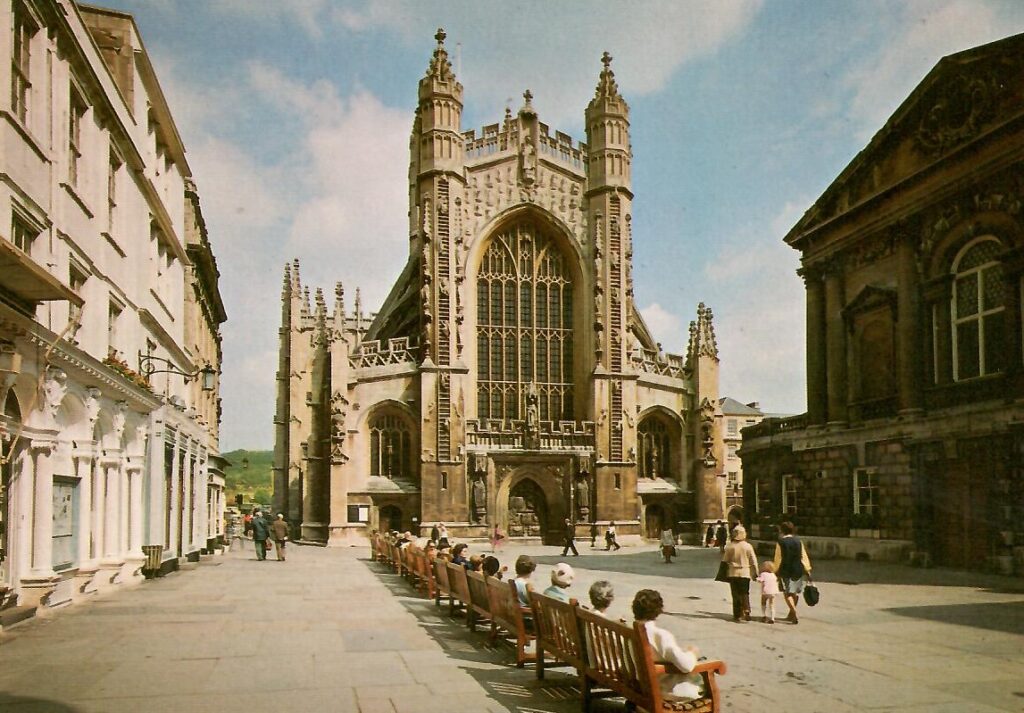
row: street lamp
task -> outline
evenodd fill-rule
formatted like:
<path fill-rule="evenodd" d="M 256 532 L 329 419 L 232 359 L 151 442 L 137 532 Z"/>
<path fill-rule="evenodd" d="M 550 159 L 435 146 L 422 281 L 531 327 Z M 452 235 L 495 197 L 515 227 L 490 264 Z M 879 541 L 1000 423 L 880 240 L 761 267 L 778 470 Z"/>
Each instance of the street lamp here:
<path fill-rule="evenodd" d="M 187 381 L 201 376 L 200 386 L 205 393 L 215 390 L 215 380 L 217 372 L 209 363 L 193 372 L 186 372 L 177 367 L 167 359 L 148 354 L 143 354 L 140 350 L 138 354 L 140 373 L 147 378 L 156 373 L 166 373 L 180 375 Z"/>

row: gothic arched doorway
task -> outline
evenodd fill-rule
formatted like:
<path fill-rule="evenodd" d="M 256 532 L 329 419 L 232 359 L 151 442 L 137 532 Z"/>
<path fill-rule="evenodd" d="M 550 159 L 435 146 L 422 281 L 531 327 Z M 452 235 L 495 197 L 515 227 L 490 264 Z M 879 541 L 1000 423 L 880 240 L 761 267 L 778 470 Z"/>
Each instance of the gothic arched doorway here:
<path fill-rule="evenodd" d="M 530 479 L 524 479 L 518 483 L 510 490 L 508 506 L 508 534 L 512 537 L 538 537 L 543 538 L 548 528 L 547 517 L 547 504 L 543 492 L 536 482 Z"/>
<path fill-rule="evenodd" d="M 664 508 L 656 503 L 645 507 L 645 529 L 646 537 L 654 539 L 659 538 L 662 530 L 666 528 L 666 517 Z"/>
<path fill-rule="evenodd" d="M 402 512 L 397 506 L 391 505 L 387 505 L 380 508 L 379 515 L 379 525 L 381 530 L 402 531 Z"/>

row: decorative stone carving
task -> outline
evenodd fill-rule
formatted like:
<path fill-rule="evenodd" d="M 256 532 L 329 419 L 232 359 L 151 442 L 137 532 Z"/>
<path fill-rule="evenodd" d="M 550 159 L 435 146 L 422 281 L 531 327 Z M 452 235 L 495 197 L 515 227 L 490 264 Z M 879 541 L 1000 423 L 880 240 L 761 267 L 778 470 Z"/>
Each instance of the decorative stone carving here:
<path fill-rule="evenodd" d="M 47 419 L 51 422 L 55 421 L 57 414 L 62 402 L 68 391 L 67 382 L 68 377 L 64 371 L 55 367 L 51 367 L 46 370 L 42 387 L 42 409 Z"/>
<path fill-rule="evenodd" d="M 485 521 L 487 508 L 487 498 L 485 478 L 481 476 L 473 479 L 472 490 L 473 512 L 474 521 L 478 523 Z"/>
<path fill-rule="evenodd" d="M 590 489 L 588 476 L 584 475 L 577 479 L 575 487 L 576 488 L 575 497 L 577 506 L 577 510 L 580 520 L 585 521 L 589 519 L 590 505 Z"/>
<path fill-rule="evenodd" d="M 993 75 L 973 77 L 962 74 L 940 85 L 931 105 L 922 116 L 916 137 L 919 148 L 933 156 L 941 154 L 977 135 L 983 124 L 993 117 L 997 98 L 1002 88 L 1000 80 Z"/>
<path fill-rule="evenodd" d="M 472 471 L 475 475 L 480 476 L 486 474 L 487 470 L 487 463 L 488 457 L 486 453 L 473 453 Z"/>
<path fill-rule="evenodd" d="M 125 429 L 128 406 L 127 401 L 117 401 L 114 406 L 112 418 L 112 431 L 114 435 L 115 442 L 121 443 Z"/>
<path fill-rule="evenodd" d="M 86 388 L 86 396 L 83 402 L 87 420 L 90 426 L 90 431 L 94 427 L 98 419 L 100 411 L 100 400 L 102 393 L 99 388 L 93 387 Z"/>

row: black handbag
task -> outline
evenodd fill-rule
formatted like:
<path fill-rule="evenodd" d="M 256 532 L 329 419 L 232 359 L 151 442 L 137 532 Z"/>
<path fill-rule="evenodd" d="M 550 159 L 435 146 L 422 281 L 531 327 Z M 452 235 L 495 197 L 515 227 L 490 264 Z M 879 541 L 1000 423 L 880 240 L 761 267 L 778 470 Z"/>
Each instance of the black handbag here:
<path fill-rule="evenodd" d="M 820 600 L 820 592 L 816 585 L 809 583 L 804 587 L 804 598 L 808 606 L 812 607 L 818 604 Z"/>
<path fill-rule="evenodd" d="M 722 561 L 715 577 L 715 581 L 724 582 L 728 582 L 729 580 L 727 575 L 728 571 L 728 564 L 724 561 Z"/>

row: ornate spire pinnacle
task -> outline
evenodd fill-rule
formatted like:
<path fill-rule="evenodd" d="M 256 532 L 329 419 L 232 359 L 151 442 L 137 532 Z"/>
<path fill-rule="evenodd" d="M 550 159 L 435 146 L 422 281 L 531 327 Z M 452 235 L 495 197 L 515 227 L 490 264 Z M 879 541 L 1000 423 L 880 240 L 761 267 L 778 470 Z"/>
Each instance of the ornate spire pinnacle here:
<path fill-rule="evenodd" d="M 336 324 L 338 328 L 342 328 L 345 312 L 345 300 L 343 282 L 337 281 L 335 287 L 335 298 L 334 311 Z"/>
<path fill-rule="evenodd" d="M 287 299 L 290 294 L 292 282 L 290 264 L 286 262 L 285 264 L 282 291 L 283 298 Z"/>
<path fill-rule="evenodd" d="M 362 317 L 362 315 L 361 288 L 357 287 L 355 297 L 355 313 L 358 319 Z"/>
<path fill-rule="evenodd" d="M 448 58 L 448 54 L 444 46 L 444 41 L 447 33 L 440 27 L 435 35 L 437 46 L 434 52 L 426 73 L 428 77 L 433 77 L 442 81 L 448 81 L 454 77 L 451 64 Z"/>
<path fill-rule="evenodd" d="M 603 68 L 601 72 L 595 94 L 595 98 L 621 99 L 615 79 L 614 74 L 611 68 L 612 56 L 606 51 L 602 56 Z"/>
<path fill-rule="evenodd" d="M 292 290 L 294 294 L 300 294 L 301 290 L 300 267 L 300 263 L 298 258 L 293 259 L 292 276 Z"/>
<path fill-rule="evenodd" d="M 698 306 L 696 328 L 696 352 L 697 356 L 705 356 L 717 360 L 719 356 L 718 354 L 717 341 L 714 329 L 712 308 L 706 307 L 702 301 Z"/>

